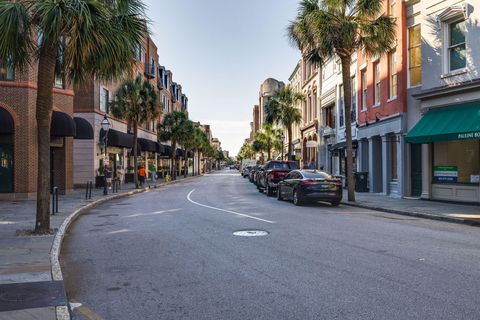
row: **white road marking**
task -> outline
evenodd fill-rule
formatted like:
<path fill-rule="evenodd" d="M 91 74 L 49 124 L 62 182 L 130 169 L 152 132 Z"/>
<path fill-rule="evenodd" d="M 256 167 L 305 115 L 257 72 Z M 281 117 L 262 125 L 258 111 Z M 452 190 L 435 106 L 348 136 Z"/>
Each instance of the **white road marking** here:
<path fill-rule="evenodd" d="M 106 233 L 108 234 L 115 234 L 129 232 L 132 230 L 126 229 L 123 229 L 119 230 Z"/>
<path fill-rule="evenodd" d="M 229 213 L 248 218 L 268 223 L 273 224 L 276 222 L 272 221 L 252 216 L 244 214 L 229 210 L 227 210 L 206 205 L 197 202 L 191 199 L 191 197 L 192 193 L 197 189 L 192 189 L 187 196 L 187 200 L 192 203 L 196 205 L 214 210 L 225 212 Z"/>
<path fill-rule="evenodd" d="M 127 216 L 123 217 L 126 218 L 130 218 L 144 216 L 149 216 L 158 215 L 160 214 L 173 212 L 180 211 L 181 209 L 181 208 L 179 209 L 174 209 L 159 211 L 147 213 L 140 213 L 134 214 Z"/>

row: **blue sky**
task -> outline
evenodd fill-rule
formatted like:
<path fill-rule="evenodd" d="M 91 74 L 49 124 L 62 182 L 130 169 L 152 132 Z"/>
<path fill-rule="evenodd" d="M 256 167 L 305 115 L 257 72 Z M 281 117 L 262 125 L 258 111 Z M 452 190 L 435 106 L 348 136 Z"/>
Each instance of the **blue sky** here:
<path fill-rule="evenodd" d="M 267 78 L 271 77 L 287 82 L 299 58 L 299 52 L 291 46 L 286 36 L 287 22 L 295 17 L 298 0 L 244 0 L 240 1 L 226 0 L 144 0 L 148 6 L 148 14 L 152 22 L 153 39 L 157 45 L 161 64 L 173 71 L 174 81 L 181 84 L 184 92 L 189 97 L 189 115 L 192 120 L 211 124 L 214 136 L 220 139 L 223 148 L 235 156 L 250 131 L 249 123 L 252 119 L 252 108 L 258 101 L 259 86 Z"/>

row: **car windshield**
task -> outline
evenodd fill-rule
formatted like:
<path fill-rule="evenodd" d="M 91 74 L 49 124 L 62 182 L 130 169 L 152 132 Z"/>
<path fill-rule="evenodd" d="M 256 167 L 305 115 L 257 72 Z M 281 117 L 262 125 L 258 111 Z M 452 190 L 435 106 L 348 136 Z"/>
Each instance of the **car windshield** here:
<path fill-rule="evenodd" d="M 316 171 L 302 171 L 303 176 L 308 179 L 331 179 L 332 177 L 332 176 L 325 172 L 314 170 Z"/>
<path fill-rule="evenodd" d="M 270 169 L 298 169 L 297 164 L 294 162 L 274 162 L 269 165 Z"/>

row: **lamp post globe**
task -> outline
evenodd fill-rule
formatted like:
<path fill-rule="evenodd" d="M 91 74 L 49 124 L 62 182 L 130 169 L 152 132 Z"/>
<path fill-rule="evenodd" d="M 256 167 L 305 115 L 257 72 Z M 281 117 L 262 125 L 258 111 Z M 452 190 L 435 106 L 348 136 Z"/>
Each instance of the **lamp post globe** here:
<path fill-rule="evenodd" d="M 110 128 L 111 124 L 108 119 L 106 114 L 105 113 L 104 118 L 101 122 L 101 127 L 104 132 L 104 163 L 104 189 L 103 194 L 106 195 L 108 194 L 107 177 L 107 167 L 108 155 L 107 150 L 108 136 L 108 132 Z"/>

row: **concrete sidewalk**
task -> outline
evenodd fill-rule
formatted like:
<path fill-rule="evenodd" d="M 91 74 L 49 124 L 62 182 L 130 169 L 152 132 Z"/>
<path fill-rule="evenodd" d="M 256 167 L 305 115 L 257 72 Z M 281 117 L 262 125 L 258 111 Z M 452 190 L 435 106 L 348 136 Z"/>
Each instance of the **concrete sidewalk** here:
<path fill-rule="evenodd" d="M 356 202 L 348 202 L 347 192 L 345 190 L 342 203 L 347 205 L 387 212 L 404 215 L 450 222 L 459 223 L 477 226 L 480 226 L 480 206 L 475 204 L 461 204 L 428 200 L 405 198 L 394 198 L 380 194 L 368 193 L 356 193 Z"/>
<path fill-rule="evenodd" d="M 50 254 L 55 235 L 45 235 L 39 236 L 23 235 L 25 230 L 33 230 L 35 222 L 36 201 L 18 201 L 14 202 L 0 201 L 0 320 L 21 319 L 37 319 L 42 320 L 59 319 L 59 306 L 66 306 L 67 301 L 63 287 L 63 281 L 53 281 Z M 92 189 L 92 199 L 85 201 L 85 189 L 66 195 L 59 195 L 59 212 L 51 216 L 51 228 L 57 230 L 74 211 L 105 198 L 103 194 L 103 189 Z M 121 185 L 119 192 L 114 194 L 109 190 L 109 196 L 128 195 L 136 190 L 133 184 Z M 147 182 L 139 192 L 165 185 L 163 181 Z M 181 181 L 184 177 L 180 177 L 175 181 Z"/>

